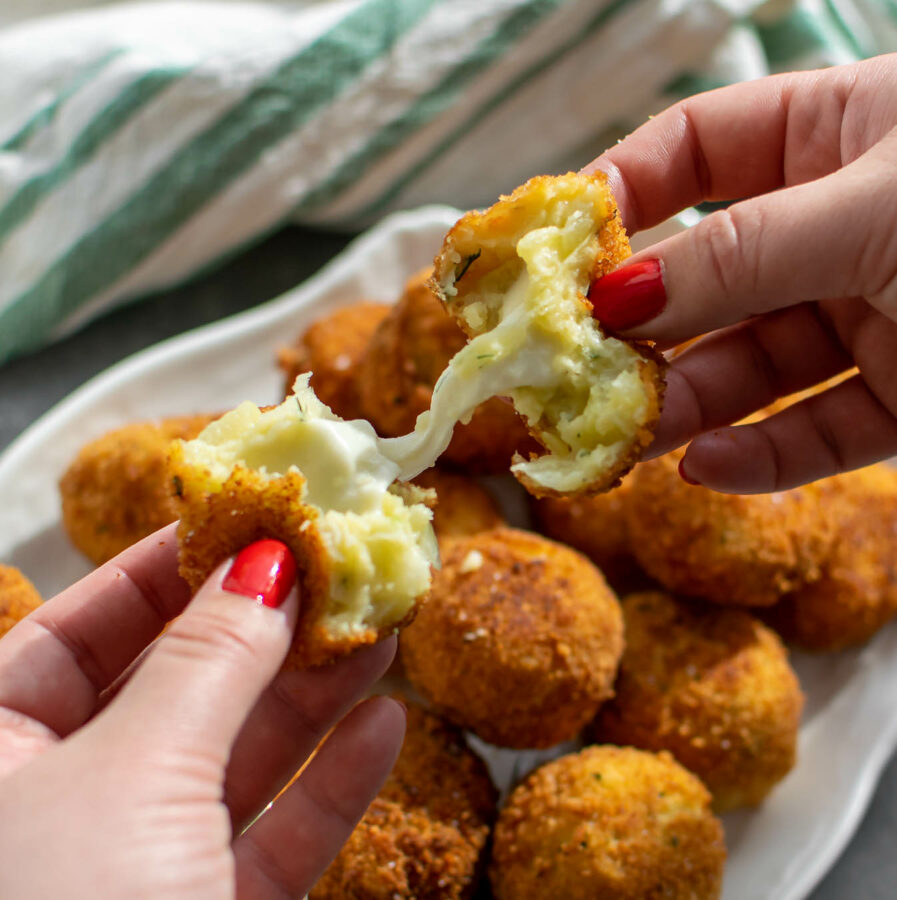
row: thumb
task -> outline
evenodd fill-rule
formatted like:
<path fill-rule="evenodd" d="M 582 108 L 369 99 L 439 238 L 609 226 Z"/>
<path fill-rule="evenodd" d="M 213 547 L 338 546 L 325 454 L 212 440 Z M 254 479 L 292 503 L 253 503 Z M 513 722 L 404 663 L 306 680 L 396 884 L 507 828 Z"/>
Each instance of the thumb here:
<path fill-rule="evenodd" d="M 590 295 L 596 318 L 610 331 L 670 344 L 765 313 L 804 302 L 860 296 L 897 321 L 897 170 L 888 159 L 897 149 L 897 131 L 893 133 L 853 163 L 824 178 L 743 201 L 705 217 L 700 223 L 633 256 L 624 267 L 593 283 Z"/>
<path fill-rule="evenodd" d="M 298 611 L 295 562 L 289 549 L 277 540 L 261 540 L 250 545 L 215 570 L 178 619 L 174 621 L 107 710 L 107 723 L 119 735 L 134 734 L 142 744 L 197 749 L 226 761 L 230 748 L 249 712 L 281 666 L 290 645 Z"/>

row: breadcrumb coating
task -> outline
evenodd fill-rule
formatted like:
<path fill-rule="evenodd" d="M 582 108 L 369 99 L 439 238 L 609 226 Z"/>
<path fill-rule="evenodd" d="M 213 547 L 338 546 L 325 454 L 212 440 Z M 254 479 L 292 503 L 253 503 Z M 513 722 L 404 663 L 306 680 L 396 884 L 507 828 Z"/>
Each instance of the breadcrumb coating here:
<path fill-rule="evenodd" d="M 645 572 L 673 593 L 701 597 L 723 605 L 763 607 L 772 605 L 795 588 L 819 579 L 836 530 L 817 483 L 773 494 L 742 495 L 722 494 L 698 485 L 689 485 L 678 476 L 677 466 L 685 451 L 679 450 L 640 464 L 633 473 L 630 497 L 626 512 L 632 550 Z"/>
<path fill-rule="evenodd" d="M 94 564 L 100 565 L 133 544 L 176 519 L 178 515 L 167 466 L 168 447 L 174 438 L 192 439 L 216 416 L 209 414 L 167 418 L 159 421 L 134 423 L 109 432 L 83 446 L 60 480 L 63 525 L 73 544 Z"/>
<path fill-rule="evenodd" d="M 413 624 L 400 635 L 400 652 L 408 680 L 449 719 L 495 745 L 517 748 L 547 747 L 576 736 L 610 694 L 623 646 L 622 618 L 618 601 L 596 568 L 583 556 L 569 548 L 527 532 L 504 528 L 443 542 L 443 566 L 434 576 L 430 596 Z"/>
<path fill-rule="evenodd" d="M 406 734 L 401 754 L 387 781 L 344 847 L 310 893 L 310 900 L 466 900 L 472 896 L 482 869 L 484 853 L 495 815 L 497 795 L 482 761 L 467 747 L 462 733 L 430 712 L 409 703 Z"/>
<path fill-rule="evenodd" d="M 285 394 L 289 394 L 297 377 L 306 372 L 312 372 L 310 383 L 319 399 L 343 419 L 364 418 L 359 389 L 360 365 L 374 332 L 391 309 L 391 305 L 369 301 L 360 301 L 333 311 L 314 322 L 291 345 L 281 348 L 278 354 L 278 364 L 285 376 Z"/>
<path fill-rule="evenodd" d="M 565 498 L 546 497 L 533 500 L 531 505 L 537 529 L 550 538 L 569 545 L 588 556 L 618 593 L 624 593 L 645 586 L 648 581 L 633 555 L 626 517 L 626 508 L 631 493 L 632 473 L 624 477 L 618 486 L 603 494 Z"/>
<path fill-rule="evenodd" d="M 786 652 L 775 633 L 743 610 L 679 600 L 659 591 L 629 595 L 623 602 L 626 643 L 613 699 L 602 708 L 588 735 L 597 742 L 630 745 L 649 750 L 666 750 L 703 781 L 713 795 L 716 812 L 758 805 L 795 764 L 803 697 Z"/>
<path fill-rule="evenodd" d="M 363 412 L 382 436 L 400 436 L 413 431 L 418 415 L 430 408 L 434 386 L 451 359 L 467 342 L 464 333 L 448 314 L 428 284 L 432 271 L 428 268 L 411 278 L 396 305 L 375 331 L 361 365 L 360 388 Z M 509 403 L 494 397 L 477 407 L 469 422 L 456 424 L 450 445 L 440 458 L 441 464 L 463 467 L 467 473 L 499 473 L 507 470 L 515 452 L 537 447 L 529 436 L 524 422 Z"/>
<path fill-rule="evenodd" d="M 827 511 L 834 518 L 836 535 L 818 580 L 795 591 L 764 613 L 764 618 L 788 641 L 809 650 L 832 651 L 864 643 L 897 614 L 897 472 L 885 463 L 826 479 L 819 484 Z"/>
<path fill-rule="evenodd" d="M 41 605 L 42 599 L 40 594 L 29 579 L 16 567 L 0 564 L 0 638 L 4 635 L 16 624 Z"/>
<path fill-rule="evenodd" d="M 617 900 L 712 900 L 720 896 L 726 852 L 722 825 L 710 811 L 710 795 L 698 779 L 676 763 L 668 753 L 653 754 L 630 748 L 594 746 L 543 765 L 516 788 L 501 813 L 495 829 L 490 875 L 495 900 L 595 900 L 602 897 Z"/>

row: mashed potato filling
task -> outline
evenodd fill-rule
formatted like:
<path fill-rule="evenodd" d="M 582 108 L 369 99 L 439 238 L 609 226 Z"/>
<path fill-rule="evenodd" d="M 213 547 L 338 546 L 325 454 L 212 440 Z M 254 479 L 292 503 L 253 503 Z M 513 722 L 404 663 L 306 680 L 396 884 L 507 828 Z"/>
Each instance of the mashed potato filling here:
<path fill-rule="evenodd" d="M 237 465 L 253 470 L 272 480 L 295 468 L 306 478 L 300 500 L 318 514 L 303 524 L 316 527 L 328 552 L 330 563 L 330 600 L 322 624 L 335 635 L 401 620 L 416 598 L 429 589 L 431 565 L 438 563 L 438 551 L 431 525 L 432 511 L 420 500 L 425 493 L 408 488 L 408 503 L 393 486 L 400 468 L 379 451 L 377 436 L 368 421 L 342 421 L 315 396 L 306 373 L 297 379 L 293 395 L 277 407 L 263 411 L 248 401 L 206 427 L 197 438 L 184 444 L 184 461 L 205 470 L 213 481 L 223 486 Z"/>
<path fill-rule="evenodd" d="M 642 356 L 625 342 L 603 335 L 585 300 L 596 261 L 603 250 L 598 233 L 613 214 L 603 185 L 594 184 L 585 189 L 575 175 L 553 179 L 555 194 L 517 203 L 498 225 L 507 225 L 507 217 L 519 212 L 516 231 L 492 234 L 489 228 L 478 229 L 476 252 L 465 258 L 456 252 L 449 274 L 439 286 L 454 315 L 460 315 L 472 340 L 454 356 L 435 387 L 431 409 L 419 416 L 413 434 L 380 442 L 382 451 L 400 466 L 402 478 L 412 477 L 432 464 L 449 443 L 455 423 L 467 419 L 478 404 L 495 395 L 508 396 L 547 449 L 546 455 L 527 461 L 518 458 L 511 470 L 520 478 L 550 492 L 573 492 L 595 482 L 631 450 L 632 436 L 650 416 L 650 402 L 641 377 Z"/>

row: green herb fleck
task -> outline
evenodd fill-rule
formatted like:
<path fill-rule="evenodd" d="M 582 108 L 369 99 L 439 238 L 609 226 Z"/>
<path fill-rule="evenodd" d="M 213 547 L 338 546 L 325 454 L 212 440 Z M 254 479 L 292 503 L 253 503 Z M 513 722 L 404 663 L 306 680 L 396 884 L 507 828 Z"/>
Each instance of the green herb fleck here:
<path fill-rule="evenodd" d="M 680 841 L 677 835 L 671 835 L 669 841 L 670 845 L 674 848 L 678 848 Z"/>
<path fill-rule="evenodd" d="M 173 482 L 174 491 L 177 497 L 183 498 L 183 484 L 182 480 L 179 475 L 174 475 L 172 480 Z"/>
<path fill-rule="evenodd" d="M 480 354 L 475 358 L 479 360 L 484 359 L 490 359 L 494 357 L 496 355 L 493 353 L 486 353 L 484 354 Z"/>
<path fill-rule="evenodd" d="M 453 282 L 456 284 L 463 278 L 472 264 L 481 256 L 482 250 L 480 249 L 475 253 L 467 257 L 461 268 L 457 273 Z"/>
<path fill-rule="evenodd" d="M 598 781 L 602 781 L 602 776 L 600 772 L 596 772 L 594 773 L 593 774 L 593 778 Z"/>

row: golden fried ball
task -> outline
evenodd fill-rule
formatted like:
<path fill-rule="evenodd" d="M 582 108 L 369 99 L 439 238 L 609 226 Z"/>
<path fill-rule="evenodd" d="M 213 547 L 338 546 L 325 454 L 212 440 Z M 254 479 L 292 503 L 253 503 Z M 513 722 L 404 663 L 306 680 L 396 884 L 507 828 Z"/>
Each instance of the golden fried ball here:
<path fill-rule="evenodd" d="M 434 576 L 430 596 L 415 620 L 400 637 L 401 656 L 409 681 L 452 721 L 494 744 L 510 747 L 546 747 L 576 736 L 610 694 L 623 646 L 622 618 L 618 602 L 599 572 L 586 558 L 569 548 L 527 532 L 504 528 L 443 542 L 443 566 Z"/>
<path fill-rule="evenodd" d="M 432 468 L 413 479 L 413 483 L 421 487 L 435 490 L 437 497 L 433 518 L 433 527 L 438 538 L 470 535 L 498 527 L 504 523 L 497 504 L 490 494 L 472 478 L 436 468 Z"/>
<path fill-rule="evenodd" d="M 631 492 L 626 512 L 632 550 L 646 573 L 672 592 L 701 597 L 723 605 L 768 606 L 799 586 L 819 579 L 823 561 L 833 542 L 834 528 L 817 483 L 773 494 L 741 495 L 724 494 L 684 482 L 676 470 L 684 452 L 680 450 L 639 465 L 632 475 Z"/>
<path fill-rule="evenodd" d="M 102 564 L 139 540 L 175 520 L 177 516 L 167 464 L 168 447 L 174 438 L 193 439 L 215 415 L 193 415 L 132 424 L 112 431 L 83 446 L 60 480 L 63 525 L 73 544 L 95 565 Z"/>
<path fill-rule="evenodd" d="M 645 452 L 660 414 L 666 362 L 651 345 L 604 334 L 587 296 L 601 277 L 617 267 L 631 252 L 618 209 L 603 173 L 570 173 L 532 178 L 484 211 L 469 211 L 450 229 L 435 260 L 432 284 L 447 310 L 472 341 L 464 360 L 456 360 L 452 371 L 467 382 L 491 383 L 511 358 L 536 379 L 506 391 L 542 448 L 528 458 L 515 457 L 511 472 L 533 496 L 563 496 L 598 493 L 613 488 Z"/>
<path fill-rule="evenodd" d="M 632 552 L 625 512 L 631 491 L 632 473 L 624 478 L 619 486 L 604 494 L 566 498 L 546 497 L 532 501 L 532 509 L 537 528 L 548 537 L 567 544 L 582 552 L 592 560 L 615 590 L 623 592 L 642 586 L 646 579 Z"/>
<path fill-rule="evenodd" d="M 514 790 L 496 825 L 490 875 L 495 900 L 712 900 L 720 896 L 726 852 L 722 825 L 710 811 L 710 796 L 705 787 L 666 753 L 654 754 L 631 748 L 593 746 L 543 765 Z"/>
<path fill-rule="evenodd" d="M 466 344 L 465 335 L 444 309 L 428 285 L 430 269 L 417 274 L 409 281 L 401 298 L 376 330 L 361 364 L 360 383 L 361 400 L 365 415 L 383 436 L 398 436 L 411 432 L 420 413 L 429 409 L 434 385 L 453 355 Z M 538 446 L 528 433 L 525 424 L 510 404 L 498 398 L 493 398 L 478 406 L 469 423 L 456 425 L 451 443 L 440 460 L 476 473 L 507 471 L 515 451 L 527 451 Z"/>
<path fill-rule="evenodd" d="M 0 638 L 4 635 L 18 622 L 41 605 L 42 599 L 39 593 L 30 580 L 16 567 L 5 565 L 0 565 Z"/>
<path fill-rule="evenodd" d="M 776 634 L 745 611 L 678 600 L 660 591 L 633 594 L 623 600 L 626 646 L 615 688 L 615 698 L 603 707 L 590 733 L 596 741 L 636 746 L 648 750 L 666 750 L 703 781 L 713 795 L 715 809 L 720 812 L 744 806 L 756 806 L 794 766 L 803 697 L 784 648 Z"/>
<path fill-rule="evenodd" d="M 897 471 L 883 464 L 837 476 L 819 483 L 826 504 L 835 521 L 836 535 L 831 551 L 823 566 L 820 579 L 795 591 L 764 613 L 764 618 L 788 641 L 810 650 L 836 650 L 865 642 L 897 614 Z"/>
<path fill-rule="evenodd" d="M 289 394 L 297 376 L 305 372 L 312 372 L 311 385 L 318 397 L 338 415 L 345 419 L 363 418 L 358 382 L 359 368 L 370 339 L 391 308 L 390 304 L 362 301 L 336 310 L 316 321 L 291 345 L 280 349 L 277 361 L 285 376 L 285 393 Z"/>
<path fill-rule="evenodd" d="M 313 900 L 462 900 L 471 896 L 482 867 L 482 858 L 495 816 L 496 794 L 483 762 L 467 748 L 462 732 L 418 706 L 409 705 L 405 740 L 396 766 L 349 840 L 308 896 Z"/>

